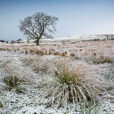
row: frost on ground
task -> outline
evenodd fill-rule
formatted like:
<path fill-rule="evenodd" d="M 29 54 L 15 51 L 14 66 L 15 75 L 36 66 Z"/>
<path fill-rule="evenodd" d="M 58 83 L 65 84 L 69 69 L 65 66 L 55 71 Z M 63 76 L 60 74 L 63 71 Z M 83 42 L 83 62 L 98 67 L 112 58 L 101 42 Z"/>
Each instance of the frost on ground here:
<path fill-rule="evenodd" d="M 57 64 L 59 58 L 60 61 L 62 58 L 57 56 L 51 55 L 46 55 L 42 56 L 36 55 L 27 55 L 16 52 L 14 52 L 0 51 L 0 100 L 3 104 L 3 108 L 0 108 L 0 114 L 68 114 L 90 114 L 89 110 L 91 110 L 91 114 L 93 114 L 96 112 L 99 114 L 113 114 L 114 112 L 114 86 L 113 82 L 114 80 L 112 79 L 114 74 L 111 74 L 112 77 L 110 81 L 110 77 L 109 74 L 111 71 L 112 68 L 113 70 L 112 64 L 108 63 L 100 64 L 87 63 L 89 62 L 84 60 L 86 59 L 79 59 L 79 60 L 72 58 L 66 58 L 66 61 L 69 61 L 69 63 L 72 63 L 73 67 L 80 66 L 84 68 L 84 72 L 89 75 L 92 76 L 100 81 L 107 90 L 108 88 L 107 94 L 103 96 L 102 100 L 98 106 L 93 110 L 91 106 L 88 109 L 82 106 L 77 103 L 75 109 L 70 103 L 70 108 L 61 107 L 59 108 L 54 105 L 53 106 L 53 107 L 48 106 L 47 102 L 48 98 L 44 98 L 40 95 L 45 88 L 42 86 L 48 86 L 45 84 L 52 83 L 52 80 L 53 82 L 51 75 L 53 75 L 53 68 L 54 68 L 53 64 Z M 6 87 L 7 85 L 4 83 L 3 78 L 9 76 L 16 76 L 24 80 L 19 86 L 22 90 L 22 92 L 18 93 L 16 92 L 14 88 L 9 91 Z"/>

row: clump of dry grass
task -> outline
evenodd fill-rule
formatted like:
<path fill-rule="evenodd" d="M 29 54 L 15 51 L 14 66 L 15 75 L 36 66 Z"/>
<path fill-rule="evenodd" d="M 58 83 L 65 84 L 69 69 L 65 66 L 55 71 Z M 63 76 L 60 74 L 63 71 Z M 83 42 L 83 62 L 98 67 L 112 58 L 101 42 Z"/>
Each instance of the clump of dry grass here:
<path fill-rule="evenodd" d="M 94 96 L 95 101 L 98 101 L 99 98 L 102 93 L 102 91 L 100 83 L 95 79 L 91 77 L 85 75 L 82 68 L 79 66 L 75 68 L 70 67 L 68 64 L 63 62 L 57 65 L 55 70 L 54 71 L 54 77 L 51 78 L 54 79 L 49 82 L 45 82 L 46 86 L 43 87 L 43 93 L 40 95 L 48 99 L 48 105 L 49 103 L 51 107 L 52 106 L 55 104 L 59 107 L 64 106 L 62 107 L 67 107 L 69 103 L 73 103 L 75 105 L 76 102 L 86 101 L 87 102 L 92 100 Z"/>
<path fill-rule="evenodd" d="M 43 59 L 39 56 L 26 56 L 28 57 L 24 57 L 21 59 L 25 65 L 30 66 L 34 72 L 38 73 L 39 72 L 43 72 L 44 73 L 48 72 L 49 65 L 50 61 L 45 59 Z"/>
<path fill-rule="evenodd" d="M 9 86 L 9 88 L 14 88 L 18 86 L 21 81 L 17 76 L 6 76 L 8 77 L 4 77 L 3 82 L 4 80 L 5 84 Z"/>
<path fill-rule="evenodd" d="M 4 77 L 3 81 L 6 85 L 6 89 L 10 90 L 15 89 L 16 92 L 19 93 L 23 93 L 23 90 L 20 86 L 22 83 L 23 82 L 25 81 L 20 78 L 16 76 L 7 76 L 5 77 Z"/>
<path fill-rule="evenodd" d="M 100 55 L 98 56 L 95 52 L 94 54 L 91 58 L 92 62 L 95 64 L 100 64 L 109 63 L 113 63 L 114 61 L 114 59 L 108 56 Z"/>
<path fill-rule="evenodd" d="M 70 56 L 75 56 L 75 54 L 74 53 L 70 53 Z"/>
<path fill-rule="evenodd" d="M 10 59 L 5 61 L 4 61 L 2 65 L 2 67 L 4 70 L 6 74 L 6 75 L 3 79 L 4 84 L 5 82 L 5 87 L 4 85 L 5 89 L 7 89 L 11 91 L 13 89 L 16 91 L 14 92 L 21 93 L 23 92 L 23 88 L 20 87 L 20 86 L 24 81 L 25 83 L 25 78 L 21 75 L 24 75 L 22 73 L 24 72 L 20 72 L 22 71 L 18 69 L 18 66 L 17 68 L 15 64 L 12 64 L 12 60 Z"/>
<path fill-rule="evenodd" d="M 23 71 L 26 69 L 22 68 L 20 67 L 22 67 L 21 64 L 22 63 L 16 62 L 18 61 L 12 58 L 7 58 L 9 59 L 4 59 L 4 60 L 1 65 L 0 65 L 3 70 L 5 75 L 2 79 L 2 80 L 4 83 L 3 88 L 7 90 L 12 91 L 12 90 L 16 92 L 17 93 L 23 93 L 25 89 L 23 86 L 23 84 L 27 84 L 27 83 L 32 81 L 27 77 L 26 76 L 27 74 Z"/>
<path fill-rule="evenodd" d="M 24 57 L 21 59 L 23 63 L 27 66 L 30 66 L 31 67 L 33 71 L 38 72 L 39 70 L 40 65 L 39 67 L 40 64 L 39 63 L 40 59 L 41 61 L 40 57 L 34 57 L 30 56 L 28 57 Z"/>

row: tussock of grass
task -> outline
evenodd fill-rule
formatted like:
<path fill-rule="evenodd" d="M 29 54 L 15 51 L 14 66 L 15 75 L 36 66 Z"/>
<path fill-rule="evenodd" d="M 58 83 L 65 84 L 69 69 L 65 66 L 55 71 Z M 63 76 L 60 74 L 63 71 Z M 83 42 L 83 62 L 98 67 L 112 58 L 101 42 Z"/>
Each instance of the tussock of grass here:
<path fill-rule="evenodd" d="M 37 56 L 33 56 L 35 57 L 29 56 L 31 57 L 26 57 L 22 58 L 22 60 L 24 64 L 31 67 L 33 71 L 37 73 L 40 72 L 47 73 L 49 68 L 50 61 L 48 60 L 43 60 L 41 57 Z"/>
<path fill-rule="evenodd" d="M 9 90 L 16 89 L 14 90 L 18 93 L 22 93 L 23 92 L 21 87 L 20 89 L 21 82 L 22 83 L 23 81 L 25 81 L 16 76 L 6 76 L 8 77 L 4 77 L 3 81 L 6 85 L 6 88 Z"/>
<path fill-rule="evenodd" d="M 2 67 L 4 70 L 6 74 L 6 75 L 3 79 L 2 81 L 5 83 L 5 89 L 10 91 L 14 89 L 17 93 L 22 93 L 23 92 L 23 88 L 21 88 L 22 83 L 25 83 L 25 78 L 24 76 L 23 78 L 24 74 L 16 65 L 17 64 L 12 64 L 12 61 L 14 60 L 6 60 L 8 61 L 4 61 L 2 65 Z"/>
<path fill-rule="evenodd" d="M 55 75 L 54 73 L 53 81 L 48 82 L 44 82 L 46 83 L 46 87 L 43 88 L 43 93 L 41 95 L 46 98 L 48 99 L 48 105 L 49 103 L 51 107 L 52 106 L 55 104 L 59 107 L 64 106 L 62 107 L 67 107 L 69 103 L 73 103 L 75 105 L 76 102 L 86 101 L 87 102 L 92 100 L 94 96 L 94 101 L 98 101 L 99 98 L 100 100 L 100 96 L 102 93 L 101 86 L 97 81 L 97 80 L 88 76 L 85 76 L 85 75 L 82 68 L 79 66 L 75 68 L 70 68 L 70 66 L 66 63 L 64 62 L 57 65 L 55 70 L 54 71 Z"/>
<path fill-rule="evenodd" d="M 91 57 L 92 62 L 95 64 L 100 64 L 109 63 L 113 63 L 114 61 L 114 59 L 110 57 L 106 56 L 99 56 L 95 55 Z"/>
<path fill-rule="evenodd" d="M 39 64 L 40 66 L 39 61 L 42 60 L 38 57 L 33 57 L 29 56 L 31 57 L 25 57 L 22 59 L 23 63 L 27 66 L 29 66 L 34 70 L 32 71 L 38 72 L 39 70 L 39 66 L 40 68 Z"/>
<path fill-rule="evenodd" d="M 21 81 L 18 77 L 14 76 L 6 76 L 8 77 L 4 77 L 3 82 L 4 80 L 5 84 L 7 84 L 10 88 L 14 88 L 19 85 L 19 84 Z"/>

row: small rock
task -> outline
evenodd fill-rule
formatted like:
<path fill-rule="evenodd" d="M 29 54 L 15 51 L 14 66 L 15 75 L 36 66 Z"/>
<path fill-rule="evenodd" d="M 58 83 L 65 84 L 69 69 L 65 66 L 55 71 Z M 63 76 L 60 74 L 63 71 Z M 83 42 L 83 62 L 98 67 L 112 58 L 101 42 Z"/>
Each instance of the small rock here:
<path fill-rule="evenodd" d="M 0 100 L 0 108 L 3 108 L 3 104 Z"/>

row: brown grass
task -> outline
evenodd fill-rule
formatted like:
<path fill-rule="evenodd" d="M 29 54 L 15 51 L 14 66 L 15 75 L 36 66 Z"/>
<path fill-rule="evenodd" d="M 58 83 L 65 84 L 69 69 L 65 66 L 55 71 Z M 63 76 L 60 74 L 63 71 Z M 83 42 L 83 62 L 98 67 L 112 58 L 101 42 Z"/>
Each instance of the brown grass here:
<path fill-rule="evenodd" d="M 65 107 L 68 106 L 69 103 L 73 103 L 75 106 L 75 103 L 81 101 L 85 102 L 91 101 L 94 97 L 94 101 L 98 101 L 103 93 L 104 90 L 101 87 L 101 83 L 98 82 L 101 82 L 95 79 L 96 78 L 90 77 L 85 75 L 85 71 L 83 71 L 83 67 L 80 66 L 73 68 L 70 66 L 65 62 L 60 63 L 60 60 L 58 65 L 56 65 L 56 69 L 54 71 L 54 77 L 51 78 L 54 79 L 50 82 L 49 80 L 49 84 L 47 79 L 46 81 L 48 82 L 44 82 L 46 83 L 46 86 L 42 87 L 44 88 L 42 94 L 41 92 L 41 96 L 47 98 L 48 100 L 48 104 L 50 104 L 50 106 L 53 106 L 54 104 L 61 107 L 61 106 Z"/>

